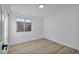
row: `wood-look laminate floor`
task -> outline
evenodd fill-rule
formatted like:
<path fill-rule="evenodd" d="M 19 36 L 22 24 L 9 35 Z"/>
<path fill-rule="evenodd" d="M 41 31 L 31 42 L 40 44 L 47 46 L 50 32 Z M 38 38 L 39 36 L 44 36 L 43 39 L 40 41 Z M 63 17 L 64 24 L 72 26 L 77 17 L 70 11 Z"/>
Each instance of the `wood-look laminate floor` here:
<path fill-rule="evenodd" d="M 42 38 L 40 39 L 34 40 L 27 42 L 19 44 L 13 45 L 9 47 L 9 52 L 7 53 L 12 54 L 78 54 L 79 52 L 79 51 L 76 50 L 68 47 L 55 42 L 49 40 L 44 38 Z"/>

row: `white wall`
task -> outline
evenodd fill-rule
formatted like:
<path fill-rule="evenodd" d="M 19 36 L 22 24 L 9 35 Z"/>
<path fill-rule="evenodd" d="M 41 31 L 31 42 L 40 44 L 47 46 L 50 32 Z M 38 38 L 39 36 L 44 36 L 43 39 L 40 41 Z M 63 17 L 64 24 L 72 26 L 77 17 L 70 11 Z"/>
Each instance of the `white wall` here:
<path fill-rule="evenodd" d="M 9 45 L 20 43 L 28 41 L 35 39 L 41 38 L 43 35 L 43 20 L 40 18 L 35 17 L 31 17 L 32 21 L 32 31 L 30 32 L 16 32 L 16 16 L 22 16 L 27 17 L 27 16 L 15 13 L 13 13 L 10 15 L 9 26 Z"/>
<path fill-rule="evenodd" d="M 18 13 L 13 13 L 10 15 L 9 26 L 9 43 L 10 45 L 13 44 L 19 43 L 32 40 L 35 39 L 41 38 L 44 37 L 49 39 L 53 41 L 55 41 L 59 43 L 63 44 L 76 49 L 79 49 L 79 7 L 78 6 L 74 6 L 74 7 L 66 9 L 56 13 L 57 14 L 52 14 L 52 15 L 47 17 L 44 19 L 44 24 L 43 22 L 43 19 L 42 19 L 35 17 L 31 17 L 32 19 L 32 31 L 30 32 L 16 32 L 16 16 L 23 16 L 27 17 L 25 15 L 17 14 Z M 43 27 L 43 23 L 44 25 L 44 27 Z M 45 29 L 43 31 L 43 28 Z M 42 32 L 44 31 L 44 33 Z"/>
<path fill-rule="evenodd" d="M 77 49 L 79 49 L 79 7 L 78 6 L 74 6 L 76 7 L 69 8 L 59 12 L 53 15 L 52 13 L 52 15 L 47 17 L 46 19 L 45 17 L 44 24 L 44 37 L 49 39 L 53 41 L 59 42 L 60 43 L 71 47 Z"/>
<path fill-rule="evenodd" d="M 0 7 L 0 43 L 2 41 L 1 36 L 2 36 L 1 33 L 1 4 Z"/>

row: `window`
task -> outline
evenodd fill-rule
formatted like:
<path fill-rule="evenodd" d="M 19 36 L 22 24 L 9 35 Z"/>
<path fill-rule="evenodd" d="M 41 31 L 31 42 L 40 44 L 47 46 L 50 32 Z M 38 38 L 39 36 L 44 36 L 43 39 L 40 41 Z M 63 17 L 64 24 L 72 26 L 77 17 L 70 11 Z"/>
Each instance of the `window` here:
<path fill-rule="evenodd" d="M 29 18 L 21 17 L 17 16 L 16 18 L 17 28 L 17 32 L 20 32 L 31 31 L 31 19 Z"/>

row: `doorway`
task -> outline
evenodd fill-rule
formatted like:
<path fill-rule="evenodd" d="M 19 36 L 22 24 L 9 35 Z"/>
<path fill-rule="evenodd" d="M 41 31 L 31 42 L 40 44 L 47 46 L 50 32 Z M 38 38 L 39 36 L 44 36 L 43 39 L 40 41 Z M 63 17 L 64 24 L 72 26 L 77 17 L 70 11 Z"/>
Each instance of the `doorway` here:
<path fill-rule="evenodd" d="M 0 4 L 0 54 L 7 53 L 8 49 L 7 50 L 8 46 L 8 18 L 9 20 L 8 15 L 9 17 L 8 13 L 9 15 L 7 5 Z"/>

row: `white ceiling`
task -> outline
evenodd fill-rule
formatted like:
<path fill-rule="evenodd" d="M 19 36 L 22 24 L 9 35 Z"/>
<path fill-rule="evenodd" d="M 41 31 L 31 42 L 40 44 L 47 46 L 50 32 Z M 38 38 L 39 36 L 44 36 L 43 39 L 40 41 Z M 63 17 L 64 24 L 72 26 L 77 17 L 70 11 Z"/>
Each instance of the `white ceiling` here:
<path fill-rule="evenodd" d="M 76 5 L 68 5 L 64 4 L 66 5 L 60 4 L 46 4 L 44 8 L 40 9 L 40 7 L 39 9 L 37 4 L 11 4 L 10 7 L 11 11 L 17 13 L 26 15 L 30 16 L 34 16 L 42 18 L 44 18 L 48 16 L 56 13 L 65 9 L 75 6 L 78 6 Z"/>

